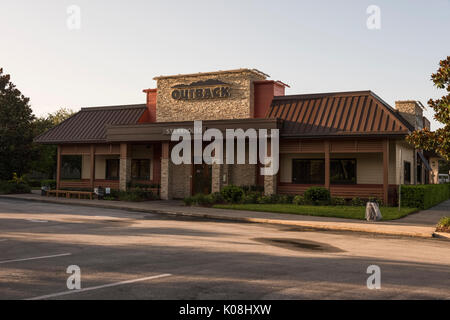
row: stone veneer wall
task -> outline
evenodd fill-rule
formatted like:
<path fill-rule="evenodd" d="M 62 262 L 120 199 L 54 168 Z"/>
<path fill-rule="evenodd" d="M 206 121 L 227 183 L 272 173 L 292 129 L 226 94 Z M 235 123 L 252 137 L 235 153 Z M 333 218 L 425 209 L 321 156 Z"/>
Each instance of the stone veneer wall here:
<path fill-rule="evenodd" d="M 191 188 L 190 185 L 192 170 L 192 165 L 180 164 L 182 165 L 175 165 L 170 161 L 171 170 L 170 171 L 171 175 L 170 176 L 170 181 L 169 188 L 171 188 L 171 194 L 173 198 L 179 199 L 190 196 L 190 192 Z"/>
<path fill-rule="evenodd" d="M 229 165 L 230 175 L 230 184 L 239 186 L 252 185 L 256 185 L 256 171 L 257 165 L 253 164 L 236 164 L 232 165 Z"/>
<path fill-rule="evenodd" d="M 254 107 L 254 96 L 253 81 L 264 80 L 264 76 L 249 70 L 244 69 L 238 72 L 234 71 L 213 73 L 209 74 L 187 75 L 176 77 L 162 77 L 157 79 L 157 122 L 181 121 L 204 120 L 212 120 L 233 119 L 248 118 L 252 116 Z M 190 84 L 193 82 L 207 80 L 209 79 L 216 79 L 230 84 L 231 90 L 230 89 L 231 97 L 227 98 L 219 99 L 189 100 L 176 100 L 171 97 L 173 86 L 181 84 Z"/>
<path fill-rule="evenodd" d="M 410 124 L 414 126 L 415 129 L 423 128 L 424 123 L 423 122 L 423 111 L 417 103 L 416 101 L 396 101 L 395 104 L 396 108 L 399 112 L 401 116 L 407 120 Z"/>

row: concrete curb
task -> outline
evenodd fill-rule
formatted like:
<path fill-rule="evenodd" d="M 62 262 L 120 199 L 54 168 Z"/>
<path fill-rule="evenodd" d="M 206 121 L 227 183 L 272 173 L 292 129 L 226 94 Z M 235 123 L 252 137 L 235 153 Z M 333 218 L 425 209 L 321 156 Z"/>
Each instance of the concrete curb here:
<path fill-rule="evenodd" d="M 434 237 L 447 240 L 450 240 L 450 233 L 442 232 L 434 232 L 433 235 Z"/>
<path fill-rule="evenodd" d="M 209 219 L 240 222 L 253 223 L 259 223 L 277 225 L 287 225 L 300 227 L 322 231 L 346 231 L 385 235 L 410 237 L 427 238 L 444 238 L 447 236 L 440 233 L 405 230 L 375 230 L 369 226 L 361 226 L 339 225 L 335 223 L 319 222 L 315 221 L 311 222 L 276 219 L 270 219 L 246 217 L 227 216 L 201 213 L 190 213 L 181 211 L 154 209 L 144 209 L 129 207 L 120 207 L 106 204 L 88 203 L 81 203 L 74 201 L 66 200 L 62 201 L 58 200 L 42 198 L 37 199 L 29 198 L 21 198 L 13 196 L 4 195 L 0 195 L 0 198 L 4 198 L 8 199 L 49 203 L 64 205 L 71 205 L 111 209 L 136 212 L 176 216 Z"/>

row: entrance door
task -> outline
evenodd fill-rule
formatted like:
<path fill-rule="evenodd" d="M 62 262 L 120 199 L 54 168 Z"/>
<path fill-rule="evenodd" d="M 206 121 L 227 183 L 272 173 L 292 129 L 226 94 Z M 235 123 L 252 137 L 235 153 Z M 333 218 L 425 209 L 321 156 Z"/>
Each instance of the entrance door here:
<path fill-rule="evenodd" d="M 212 167 L 213 166 L 202 163 L 204 164 L 195 164 L 193 167 L 194 171 L 193 176 L 193 194 L 201 193 L 206 194 L 210 194 L 211 192 L 212 176 Z"/>

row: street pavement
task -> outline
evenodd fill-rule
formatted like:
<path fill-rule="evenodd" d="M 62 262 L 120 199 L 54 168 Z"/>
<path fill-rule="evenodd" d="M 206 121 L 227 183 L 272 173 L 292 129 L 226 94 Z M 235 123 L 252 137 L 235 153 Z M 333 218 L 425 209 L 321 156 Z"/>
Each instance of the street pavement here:
<path fill-rule="evenodd" d="M 313 231 L 291 226 L 229 222 L 118 210 L 25 201 L 0 198 L 0 299 L 310 299 L 450 299 L 450 240 L 387 236 L 352 232 Z M 380 266 L 381 274 L 381 289 L 367 289 L 367 268 L 372 265 Z M 69 290 L 66 281 L 71 274 L 66 272 L 68 267 L 77 265 L 81 271 L 81 290 Z"/>

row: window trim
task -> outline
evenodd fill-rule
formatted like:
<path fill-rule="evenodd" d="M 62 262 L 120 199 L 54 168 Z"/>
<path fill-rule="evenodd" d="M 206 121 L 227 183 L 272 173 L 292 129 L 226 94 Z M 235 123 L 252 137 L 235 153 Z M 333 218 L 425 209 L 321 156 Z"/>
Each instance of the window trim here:
<path fill-rule="evenodd" d="M 105 159 L 105 180 L 107 180 L 116 181 L 120 179 L 120 159 L 112 158 L 110 159 Z M 116 177 L 112 177 L 108 176 L 109 162 L 111 161 L 117 161 L 118 163 L 118 176 Z"/>
<path fill-rule="evenodd" d="M 131 166 L 133 165 L 133 161 L 148 161 L 148 166 L 149 170 L 148 174 L 148 178 L 144 177 L 136 177 L 131 174 L 131 179 L 137 181 L 151 181 L 152 179 L 152 166 L 151 168 L 152 163 L 152 159 L 146 158 L 135 158 L 131 159 Z M 139 171 L 141 171 L 140 169 Z"/>
<path fill-rule="evenodd" d="M 292 184 L 303 185 L 325 185 L 325 158 L 292 158 L 291 165 L 291 182 Z M 330 158 L 330 185 L 356 185 L 357 183 L 357 158 Z M 295 182 L 294 179 L 294 163 L 296 160 L 309 161 L 316 161 L 318 160 L 323 161 L 324 165 L 324 181 L 322 182 L 315 183 Z M 354 160 L 355 162 L 355 182 L 341 182 L 337 183 L 331 181 L 331 162 L 337 160 Z"/>

